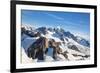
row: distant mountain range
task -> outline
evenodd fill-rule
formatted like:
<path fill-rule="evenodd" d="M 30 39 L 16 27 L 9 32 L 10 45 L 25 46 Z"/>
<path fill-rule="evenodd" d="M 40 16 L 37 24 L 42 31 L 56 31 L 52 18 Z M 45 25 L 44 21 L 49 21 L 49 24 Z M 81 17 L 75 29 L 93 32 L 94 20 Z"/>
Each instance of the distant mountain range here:
<path fill-rule="evenodd" d="M 27 27 L 26 31 L 27 30 L 28 30 L 30 35 L 32 35 L 32 32 L 36 32 L 35 31 L 39 32 L 44 35 L 47 34 L 49 33 L 47 32 L 55 33 L 52 35 L 59 36 L 59 38 L 63 38 L 61 39 L 68 38 L 73 39 L 73 40 L 82 45 L 88 47 L 90 47 L 90 45 L 89 41 L 83 38 L 81 37 L 83 36 L 76 36 L 68 31 L 63 30 L 65 29 L 59 28 L 52 28 L 40 27 L 36 29 L 32 30 L 34 29 L 31 27 Z"/>

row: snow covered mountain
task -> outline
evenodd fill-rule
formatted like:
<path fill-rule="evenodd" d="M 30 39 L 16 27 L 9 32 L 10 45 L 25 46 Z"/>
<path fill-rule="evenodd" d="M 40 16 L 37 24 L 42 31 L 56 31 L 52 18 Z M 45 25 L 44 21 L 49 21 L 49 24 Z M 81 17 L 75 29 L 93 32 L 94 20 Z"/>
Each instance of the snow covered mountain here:
<path fill-rule="evenodd" d="M 58 61 L 63 60 L 68 60 L 66 61 L 75 60 L 86 60 L 90 58 L 90 45 L 89 41 L 88 41 L 85 39 L 81 37 L 83 36 L 79 37 L 81 36 L 76 36 L 71 33 L 69 32 L 71 31 L 65 31 L 64 29 L 60 28 L 48 28 L 44 27 L 34 28 L 32 26 L 28 26 L 24 25 L 21 27 L 22 32 L 21 30 L 22 34 L 21 35 L 21 44 L 27 56 L 27 50 L 29 46 L 39 38 L 39 36 L 45 37 L 49 39 L 53 39 L 57 42 L 58 42 L 62 43 L 58 46 L 62 49 L 63 53 L 67 52 L 66 54 L 68 57 L 68 59 L 64 58 L 65 57 L 61 55 L 63 54 L 59 54 L 58 53 L 57 58 Z M 52 57 L 52 49 L 49 48 L 49 51 L 45 57 L 45 61 L 55 61 Z M 35 32 L 36 34 L 38 31 L 38 35 L 35 35 L 37 37 L 34 37 Z M 38 62 L 40 61 L 38 60 L 37 60 Z M 27 60 L 29 60 L 28 58 Z"/>

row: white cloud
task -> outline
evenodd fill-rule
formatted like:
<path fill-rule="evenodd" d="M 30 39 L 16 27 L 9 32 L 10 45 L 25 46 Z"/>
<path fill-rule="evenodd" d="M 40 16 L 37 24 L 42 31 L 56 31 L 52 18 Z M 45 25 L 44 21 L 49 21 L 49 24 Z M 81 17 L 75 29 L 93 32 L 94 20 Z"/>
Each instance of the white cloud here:
<path fill-rule="evenodd" d="M 74 34 L 76 36 L 80 36 L 86 39 L 86 40 L 90 40 L 90 34 L 84 33 L 79 31 L 71 30 L 70 30 L 72 34 Z"/>
<path fill-rule="evenodd" d="M 48 13 L 44 13 L 47 15 L 56 19 L 60 20 L 64 20 L 64 18 L 57 16 L 53 14 Z"/>

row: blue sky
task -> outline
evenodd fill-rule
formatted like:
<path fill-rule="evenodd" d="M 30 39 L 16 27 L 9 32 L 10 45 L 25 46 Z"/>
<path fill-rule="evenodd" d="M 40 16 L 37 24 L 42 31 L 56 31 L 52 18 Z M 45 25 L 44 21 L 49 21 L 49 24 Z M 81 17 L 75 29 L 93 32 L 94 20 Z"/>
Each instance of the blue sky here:
<path fill-rule="evenodd" d="M 43 27 L 41 26 L 45 27 L 43 26 L 48 27 L 56 27 L 58 26 L 64 29 L 64 30 L 72 32 L 73 34 L 80 35 L 84 37 L 89 39 L 90 35 L 90 14 L 88 13 L 84 13 L 80 12 L 82 13 L 76 12 L 63 12 L 49 11 L 43 11 L 29 10 L 22 10 L 21 13 L 22 20 L 22 24 L 28 24 L 32 25 L 37 28 L 38 27 Z"/>

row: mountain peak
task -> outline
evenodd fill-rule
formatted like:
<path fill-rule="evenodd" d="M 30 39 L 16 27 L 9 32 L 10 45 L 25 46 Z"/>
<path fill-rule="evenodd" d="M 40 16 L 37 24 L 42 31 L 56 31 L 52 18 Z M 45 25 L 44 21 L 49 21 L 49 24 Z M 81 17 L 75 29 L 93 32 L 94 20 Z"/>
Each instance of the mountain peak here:
<path fill-rule="evenodd" d="M 58 27 L 56 28 L 60 30 L 62 28 L 60 26 L 56 26 Z"/>

